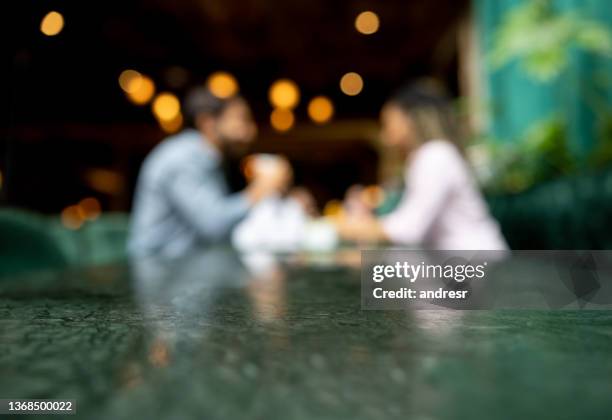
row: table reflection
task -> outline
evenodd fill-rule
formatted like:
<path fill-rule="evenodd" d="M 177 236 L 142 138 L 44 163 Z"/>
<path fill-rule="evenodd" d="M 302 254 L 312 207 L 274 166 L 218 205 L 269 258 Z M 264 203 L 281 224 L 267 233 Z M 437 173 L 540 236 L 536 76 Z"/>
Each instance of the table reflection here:
<path fill-rule="evenodd" d="M 6 397 L 33 398 L 75 398 L 81 417 L 94 419 L 187 418 L 261 418 L 307 419 L 320 418 L 468 418 L 473 411 L 491 412 L 501 406 L 512 407 L 512 417 L 551 417 L 551 405 L 539 406 L 542 397 L 557 403 L 554 418 L 564 411 L 581 412 L 591 418 L 610 403 L 606 398 L 609 382 L 611 344 L 607 332 L 612 321 L 609 311 L 489 311 L 410 310 L 376 311 L 361 310 L 359 266 L 356 253 L 340 253 L 317 256 L 299 255 L 240 254 L 228 248 L 210 248 L 188 257 L 174 260 L 133 260 L 130 264 L 32 275 L 0 283 L 0 389 Z M 589 398 L 573 399 L 576 384 L 567 372 L 592 371 L 591 378 L 578 384 L 589 391 Z M 534 272 L 534 264 L 514 265 L 514 273 Z M 524 395 L 523 389 L 538 390 Z"/>
<path fill-rule="evenodd" d="M 148 359 L 151 364 L 159 367 L 168 365 L 179 342 L 188 342 L 197 346 L 206 345 L 206 338 L 217 325 L 218 310 L 228 303 L 239 306 L 242 316 L 248 311 L 255 322 L 281 324 L 286 310 L 285 272 L 274 255 L 261 252 L 240 254 L 230 248 L 212 248 L 183 258 L 173 259 L 147 258 L 135 259 L 130 262 L 134 295 L 141 308 L 152 337 L 148 346 Z M 277 328 L 274 341 L 278 343 L 286 343 L 286 339 L 277 334 L 282 330 Z"/>

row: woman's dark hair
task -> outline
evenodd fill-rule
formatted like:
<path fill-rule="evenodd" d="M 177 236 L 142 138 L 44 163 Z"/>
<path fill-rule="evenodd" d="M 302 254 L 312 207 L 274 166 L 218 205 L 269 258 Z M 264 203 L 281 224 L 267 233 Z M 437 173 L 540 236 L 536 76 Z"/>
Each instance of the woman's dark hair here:
<path fill-rule="evenodd" d="M 461 140 L 453 103 L 445 93 L 443 88 L 434 81 L 428 79 L 411 83 L 401 88 L 389 99 L 387 103 L 397 106 L 409 116 L 415 127 L 416 133 L 420 142 L 424 142 L 435 139 L 443 139 L 451 141 L 459 146 Z"/>
<path fill-rule="evenodd" d="M 183 107 L 186 126 L 194 127 L 197 117 L 202 114 L 206 114 L 215 117 L 220 115 L 231 102 L 241 98 L 240 96 L 236 95 L 226 98 L 220 98 L 214 95 L 210 90 L 205 87 L 200 86 L 191 89 L 186 95 L 183 102 Z"/>

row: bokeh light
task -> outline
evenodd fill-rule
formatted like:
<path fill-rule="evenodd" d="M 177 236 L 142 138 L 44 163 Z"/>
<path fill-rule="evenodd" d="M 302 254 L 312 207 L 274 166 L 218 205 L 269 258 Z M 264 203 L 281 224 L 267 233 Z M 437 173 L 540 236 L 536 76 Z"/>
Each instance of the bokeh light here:
<path fill-rule="evenodd" d="M 361 192 L 361 199 L 367 206 L 371 208 L 375 208 L 379 206 L 384 202 L 385 198 L 385 192 L 380 186 L 376 185 L 371 185 L 364 188 Z"/>
<path fill-rule="evenodd" d="M 48 36 L 55 36 L 61 32 L 64 26 L 64 18 L 59 12 L 55 11 L 51 11 L 45 15 L 40 24 L 40 29 L 42 33 Z"/>
<path fill-rule="evenodd" d="M 339 200 L 334 199 L 327 202 L 325 205 L 322 213 L 324 217 L 331 218 L 338 218 L 344 216 L 344 208 L 342 202 Z"/>
<path fill-rule="evenodd" d="M 84 222 L 85 218 L 85 215 L 82 209 L 77 205 L 72 205 L 67 207 L 61 212 L 60 216 L 61 222 L 63 226 L 69 229 L 75 230 L 80 228 Z"/>
<path fill-rule="evenodd" d="M 104 168 L 90 168 L 84 172 L 84 182 L 92 189 L 105 194 L 112 195 L 119 195 L 125 188 L 126 181 L 123 175 L 116 171 Z"/>
<path fill-rule="evenodd" d="M 334 108 L 332 103 L 330 99 L 324 96 L 317 96 L 310 101 L 308 105 L 308 114 L 313 121 L 318 124 L 322 124 L 328 122 L 332 117 L 334 112 Z"/>
<path fill-rule="evenodd" d="M 139 77 L 133 77 L 128 84 L 125 90 L 128 98 L 131 102 L 137 105 L 144 105 L 150 102 L 155 93 L 155 85 L 152 79 L 146 76 L 142 75 Z"/>
<path fill-rule="evenodd" d="M 226 72 L 220 71 L 212 74 L 208 77 L 207 84 L 208 89 L 210 90 L 212 94 L 220 98 L 228 98 L 238 93 L 239 87 L 238 83 L 234 76 Z"/>
<path fill-rule="evenodd" d="M 173 94 L 168 92 L 164 92 L 157 95 L 153 102 L 152 107 L 153 112 L 156 118 L 160 121 L 171 121 L 179 116 L 180 110 L 180 102 L 178 98 Z"/>
<path fill-rule="evenodd" d="M 124 92 L 129 93 L 135 92 L 139 87 L 140 82 L 141 83 L 142 79 L 142 75 L 137 71 L 132 69 L 129 69 L 122 71 L 119 77 L 119 84 L 121 88 Z"/>
<path fill-rule="evenodd" d="M 174 133 L 180 130 L 183 126 L 184 119 L 182 114 L 179 112 L 173 119 L 169 120 L 158 120 L 159 124 L 163 131 L 169 134 Z"/>
<path fill-rule="evenodd" d="M 101 207 L 100 203 L 96 198 L 92 197 L 88 197 L 83 199 L 79 202 L 78 207 L 80 208 L 83 215 L 86 220 L 95 220 L 100 216 L 101 212 Z"/>
<path fill-rule="evenodd" d="M 377 14 L 371 11 L 364 11 L 358 15 L 355 21 L 355 27 L 357 31 L 363 34 L 368 35 L 375 33 L 378 31 L 380 24 L 379 18 Z"/>
<path fill-rule="evenodd" d="M 241 167 L 241 171 L 247 181 L 251 181 L 254 178 L 255 174 L 254 163 L 255 165 L 255 157 L 252 155 L 246 157 L 242 159 L 240 166 Z"/>
<path fill-rule="evenodd" d="M 289 79 L 279 79 L 270 86 L 269 93 L 269 100 L 273 107 L 281 109 L 287 109 L 289 110 L 295 108 L 299 102 L 300 98 L 300 92 L 296 83 Z"/>
<path fill-rule="evenodd" d="M 349 72 L 342 76 L 340 81 L 340 85 L 341 91 L 345 94 L 349 96 L 353 96 L 357 95 L 362 91 L 364 83 L 362 77 L 357 73 L 353 72 Z"/>
<path fill-rule="evenodd" d="M 292 128 L 294 124 L 295 120 L 293 113 L 290 109 L 277 108 L 272 111 L 270 118 L 270 122 L 273 128 L 278 131 L 283 132 L 288 130 Z"/>

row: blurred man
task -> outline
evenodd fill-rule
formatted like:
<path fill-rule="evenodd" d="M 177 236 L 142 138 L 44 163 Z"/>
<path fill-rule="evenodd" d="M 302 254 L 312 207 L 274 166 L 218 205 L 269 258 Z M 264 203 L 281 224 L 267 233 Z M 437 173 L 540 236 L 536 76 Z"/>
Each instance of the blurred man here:
<path fill-rule="evenodd" d="M 232 228 L 247 214 L 251 207 L 263 198 L 282 192 L 288 185 L 291 175 L 289 164 L 283 160 L 271 170 L 255 172 L 244 189 L 231 194 L 223 168 L 223 162 L 244 154 L 256 135 L 256 129 L 249 106 L 242 97 L 236 96 L 226 99 L 219 99 L 203 88 L 196 88 L 187 95 L 184 105 L 184 110 L 187 121 L 192 127 L 170 137 L 158 145 L 144 161 L 137 184 L 128 245 L 129 252 L 135 256 L 153 255 L 170 257 L 184 255 L 196 247 L 221 241 L 227 238 Z"/>

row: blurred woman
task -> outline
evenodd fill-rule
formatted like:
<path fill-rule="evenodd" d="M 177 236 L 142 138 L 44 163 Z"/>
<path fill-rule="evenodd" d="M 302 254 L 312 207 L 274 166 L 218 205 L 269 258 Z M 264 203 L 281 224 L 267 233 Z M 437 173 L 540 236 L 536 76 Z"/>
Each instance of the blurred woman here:
<path fill-rule="evenodd" d="M 419 84 L 402 89 L 385 104 L 381 112 L 381 139 L 385 147 L 392 148 L 405 159 L 404 192 L 399 205 L 389 214 L 381 218 L 363 214 L 348 214 L 338 226 L 340 235 L 345 239 L 360 241 L 389 241 L 395 244 L 417 246 L 428 249 L 453 250 L 506 250 L 507 245 L 496 222 L 491 216 L 457 144 L 457 131 L 451 103 L 433 85 Z"/>

